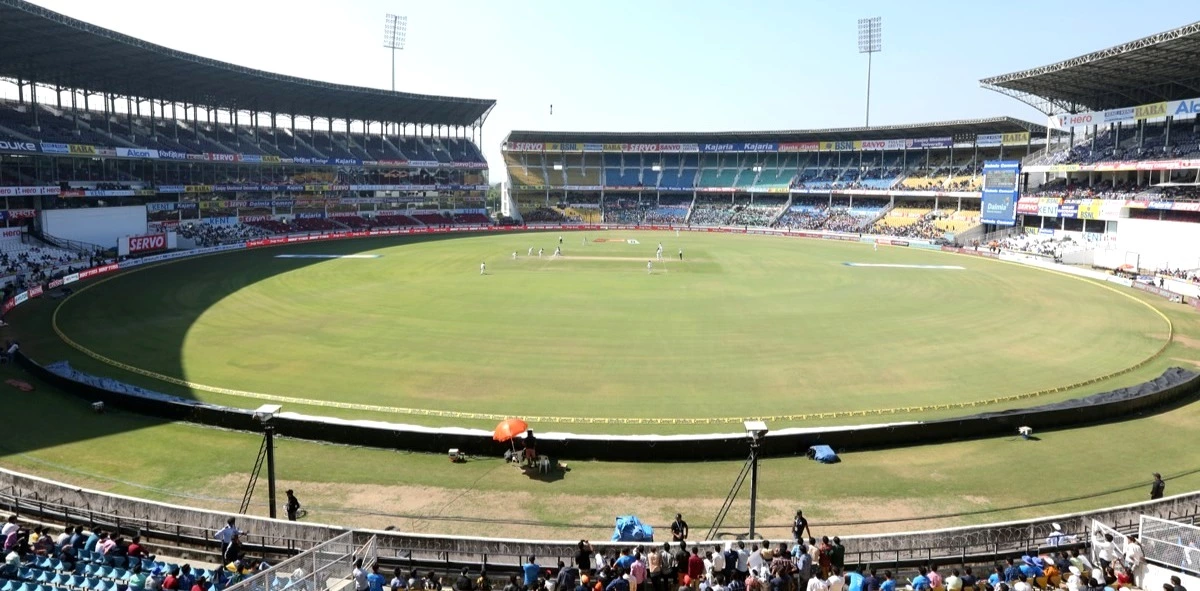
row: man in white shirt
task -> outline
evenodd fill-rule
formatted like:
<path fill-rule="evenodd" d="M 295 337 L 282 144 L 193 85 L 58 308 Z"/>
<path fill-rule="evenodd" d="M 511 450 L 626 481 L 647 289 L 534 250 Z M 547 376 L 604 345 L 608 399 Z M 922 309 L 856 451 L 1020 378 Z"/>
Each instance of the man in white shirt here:
<path fill-rule="evenodd" d="M 214 533 L 213 537 L 221 542 L 222 555 L 224 555 L 235 536 L 247 534 L 247 532 L 238 530 L 235 525 L 235 518 L 230 517 L 223 528 Z"/>
<path fill-rule="evenodd" d="M 946 578 L 943 582 L 946 591 L 961 591 L 963 588 L 963 583 L 958 570 L 954 569 L 949 577 Z"/>
<path fill-rule="evenodd" d="M 6 538 L 12 533 L 19 529 L 18 520 L 17 515 L 11 515 L 1 529 L 0 527 L 0 539 Z"/>
<path fill-rule="evenodd" d="M 369 587 L 366 571 L 363 568 L 363 560 L 360 558 L 355 560 L 354 568 L 352 572 L 352 578 L 354 582 L 355 591 L 367 591 Z"/>
<path fill-rule="evenodd" d="M 817 576 L 810 578 L 806 587 L 806 591 L 828 591 L 826 581 Z"/>
<path fill-rule="evenodd" d="M 843 591 L 844 585 L 844 580 L 841 574 L 841 568 L 834 566 L 831 575 L 826 582 L 826 587 L 827 591 Z"/>
<path fill-rule="evenodd" d="M 738 541 L 738 560 L 735 568 L 739 576 L 744 580 L 748 574 L 750 569 L 749 563 L 750 553 L 745 549 L 745 545 L 743 541 Z"/>
<path fill-rule="evenodd" d="M 64 546 L 69 540 L 71 536 L 72 531 L 73 527 L 67 527 L 56 539 L 56 545 L 60 548 Z"/>
<path fill-rule="evenodd" d="M 1111 534 L 1104 534 L 1103 536 L 1097 535 L 1093 543 L 1093 548 L 1100 563 L 1102 569 L 1107 567 L 1110 563 L 1118 558 L 1119 554 L 1117 551 Z"/>
<path fill-rule="evenodd" d="M 710 572 L 714 579 L 715 575 L 723 574 L 726 568 L 724 554 L 720 546 L 717 546 L 713 552 L 711 560 L 712 562 L 712 567 Z"/>
<path fill-rule="evenodd" d="M 752 550 L 747 558 L 747 562 L 749 569 L 757 571 L 761 573 L 763 570 L 764 561 L 763 560 L 757 544 L 752 546 Z"/>
<path fill-rule="evenodd" d="M 1146 572 L 1146 563 L 1144 551 L 1136 535 L 1131 535 L 1127 537 L 1124 547 L 1124 557 L 1126 565 L 1129 569 L 1134 581 L 1134 585 L 1139 588 L 1143 587 L 1144 579 Z"/>

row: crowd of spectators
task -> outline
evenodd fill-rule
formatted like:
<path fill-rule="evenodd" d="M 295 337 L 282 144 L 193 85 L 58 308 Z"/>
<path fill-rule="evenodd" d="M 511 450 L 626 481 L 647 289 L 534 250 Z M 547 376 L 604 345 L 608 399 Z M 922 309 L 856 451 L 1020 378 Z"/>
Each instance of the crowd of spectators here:
<path fill-rule="evenodd" d="M 728 225 L 733 215 L 733 211 L 732 206 L 726 205 L 696 205 L 693 209 L 689 222 L 693 225 L 710 226 L 721 226 Z"/>
<path fill-rule="evenodd" d="M 221 568 L 212 569 L 164 561 L 151 552 L 139 535 L 124 536 L 120 531 L 111 532 L 98 528 L 68 526 L 56 533 L 47 527 L 25 525 L 13 516 L 7 520 L 0 535 L 3 545 L 4 564 L 0 568 L 0 580 L 13 584 L 4 588 L 18 588 L 23 583 L 48 585 L 42 588 L 67 588 L 67 581 L 76 578 L 87 581 L 87 589 L 96 588 L 131 591 L 216 591 L 270 567 L 265 561 L 250 558 L 244 554 L 239 540 L 234 536 L 233 543 L 222 543 Z"/>
<path fill-rule="evenodd" d="M 540 207 L 528 212 L 522 212 L 522 217 L 526 223 L 560 223 L 569 221 L 563 213 L 555 209 L 547 207 Z"/>
<path fill-rule="evenodd" d="M 693 543 L 673 531 L 673 541 L 618 548 L 597 547 L 587 540 L 579 541 L 574 557 L 544 565 L 535 554 L 522 559 L 520 574 L 509 576 L 504 591 L 851 591 L 1031 591 L 1035 589 L 1073 591 L 1106 591 L 1143 585 L 1147 570 L 1145 555 L 1135 536 L 1129 536 L 1119 551 L 1110 536 L 1100 537 L 1093 543 L 1098 555 L 1095 561 L 1079 548 L 1063 549 L 1063 544 L 1074 544 L 1074 538 L 1056 529 L 1041 551 L 1027 551 L 1018 558 L 1007 558 L 977 572 L 968 565 L 940 565 L 932 561 L 904 572 L 847 563 L 847 551 L 839 537 L 814 537 L 806 521 L 797 520 L 804 528 L 789 541 L 747 540 Z M 392 591 L 407 589 L 470 591 L 491 591 L 501 583 L 490 579 L 486 573 L 463 568 L 457 578 L 395 569 L 390 587 Z M 387 588 L 387 579 L 375 566 L 369 575 L 359 561 L 351 574 L 357 591 Z M 1162 591 L 1186 591 L 1176 576 Z"/>
<path fill-rule="evenodd" d="M 1200 269 L 1193 269 L 1189 270 L 1164 268 L 1156 271 L 1156 274 L 1175 278 L 1191 282 L 1200 282 Z"/>
<path fill-rule="evenodd" d="M 689 207 L 680 205 L 681 206 L 660 206 L 646 212 L 644 222 L 650 224 L 683 224 L 687 219 Z"/>
<path fill-rule="evenodd" d="M 84 269 L 91 262 L 99 260 L 95 254 L 89 255 L 74 251 L 48 246 L 34 246 L 20 242 L 15 242 L 0 252 L 0 273 L 6 283 L 11 283 L 20 288 L 45 282 L 59 274 L 74 272 L 73 266 L 78 265 Z"/>
<path fill-rule="evenodd" d="M 246 224 L 224 225 L 214 225 L 202 223 L 189 223 L 177 227 L 177 236 L 191 240 L 199 247 L 208 247 L 239 242 L 262 237 L 273 233 L 266 229 Z"/>
<path fill-rule="evenodd" d="M 755 204 L 738 206 L 734 207 L 733 214 L 729 221 L 730 225 L 752 227 L 765 227 L 769 225 L 778 213 L 783 203 L 776 205 L 767 205 Z"/>
<path fill-rule="evenodd" d="M 935 225 L 932 218 L 927 217 L 918 220 L 914 223 L 903 225 L 894 225 L 887 222 L 886 218 L 875 223 L 872 227 L 872 233 L 889 236 L 929 240 L 938 240 L 944 237 L 945 231 Z"/>
<path fill-rule="evenodd" d="M 603 214 L 603 220 L 608 223 L 623 224 L 638 224 L 642 222 L 646 213 L 646 209 L 639 206 L 633 206 L 629 207 L 621 207 L 605 208 Z"/>

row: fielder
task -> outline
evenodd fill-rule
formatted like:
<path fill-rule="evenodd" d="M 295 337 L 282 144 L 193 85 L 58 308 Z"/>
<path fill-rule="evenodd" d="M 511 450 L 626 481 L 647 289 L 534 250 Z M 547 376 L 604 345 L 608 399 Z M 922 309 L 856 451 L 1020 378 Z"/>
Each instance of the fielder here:
<path fill-rule="evenodd" d="M 652 274 L 653 265 L 651 260 L 647 260 L 647 270 L 648 274 Z"/>
<path fill-rule="evenodd" d="M 540 248 L 538 250 L 538 256 L 540 259 L 543 255 L 543 250 L 544 249 Z"/>
<path fill-rule="evenodd" d="M 486 264 L 482 262 L 481 261 L 480 270 L 480 274 L 481 276 L 486 274 Z"/>
<path fill-rule="evenodd" d="M 512 260 L 517 260 L 518 256 L 517 251 L 513 251 L 512 254 Z"/>
<path fill-rule="evenodd" d="M 561 257 L 562 255 L 561 250 L 561 246 L 557 247 L 554 253 L 553 254 L 554 257 Z"/>
<path fill-rule="evenodd" d="M 527 254 L 527 256 L 533 257 L 533 247 L 529 247 Z"/>
<path fill-rule="evenodd" d="M 662 260 L 663 256 L 662 257 L 663 251 L 663 247 L 661 243 L 659 243 L 657 248 L 656 255 L 657 260 Z"/>
<path fill-rule="evenodd" d="M 876 240 L 873 244 L 874 251 L 877 252 L 878 250 L 878 243 Z"/>
<path fill-rule="evenodd" d="M 681 260 L 682 262 L 684 258 L 683 251 L 680 247 L 678 254 L 680 262 Z"/>

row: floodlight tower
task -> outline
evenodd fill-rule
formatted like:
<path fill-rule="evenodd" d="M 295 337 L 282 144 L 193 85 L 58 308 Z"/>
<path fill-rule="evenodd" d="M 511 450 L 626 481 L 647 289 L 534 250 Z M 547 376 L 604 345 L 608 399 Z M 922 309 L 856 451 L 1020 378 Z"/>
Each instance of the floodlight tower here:
<path fill-rule="evenodd" d="M 383 46 L 392 50 L 392 83 L 391 88 L 393 92 L 396 90 L 395 81 L 395 59 L 397 50 L 403 50 L 405 45 L 407 29 L 407 16 L 399 16 L 392 14 L 387 14 L 385 20 L 385 26 Z"/>
<path fill-rule="evenodd" d="M 872 54 L 881 51 L 881 16 L 858 19 L 858 46 L 860 54 L 865 52 L 868 56 L 868 71 L 866 97 L 866 117 L 865 126 L 869 127 L 870 103 L 871 75 Z"/>

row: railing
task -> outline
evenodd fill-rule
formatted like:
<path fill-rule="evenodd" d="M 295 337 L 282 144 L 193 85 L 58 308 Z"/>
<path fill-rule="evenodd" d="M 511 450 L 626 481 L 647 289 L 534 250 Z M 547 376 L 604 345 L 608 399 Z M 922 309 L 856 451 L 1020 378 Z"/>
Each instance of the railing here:
<path fill-rule="evenodd" d="M 1066 533 L 1076 536 L 1076 543 L 1062 548 L 1082 547 L 1090 538 L 1090 528 L 1093 518 L 1120 531 L 1136 531 L 1143 514 L 1170 521 L 1193 522 L 1200 514 L 1200 491 L 1163 499 L 1088 512 L 1012 522 L 927 531 L 844 537 L 847 564 L 873 565 L 882 568 L 907 568 L 932 562 L 974 564 L 990 563 L 1046 546 L 1052 522 L 1058 522 Z M 108 494 L 0 469 L 0 509 L 47 521 L 102 527 L 110 531 L 139 532 L 145 540 L 170 542 L 183 547 L 200 548 L 212 552 L 217 545 L 211 534 L 224 524 L 228 514 Z M 426 535 L 390 531 L 356 530 L 364 545 L 373 536 L 380 564 L 429 566 L 450 571 L 465 565 L 489 565 L 489 573 L 516 571 L 525 556 L 536 555 L 548 565 L 559 559 L 569 562 L 574 557 L 576 540 L 536 540 Z M 352 530 L 328 525 L 238 515 L 238 527 L 247 531 L 246 544 L 256 555 L 288 557 Z M 700 543 L 706 547 L 723 546 L 725 541 Z M 635 544 L 605 543 L 607 549 Z"/>
<path fill-rule="evenodd" d="M 57 237 L 45 233 L 40 230 L 32 229 L 27 233 L 31 236 L 46 243 L 56 247 L 77 252 L 82 254 L 91 255 L 97 252 L 104 252 L 113 248 L 107 248 L 94 244 Z"/>

